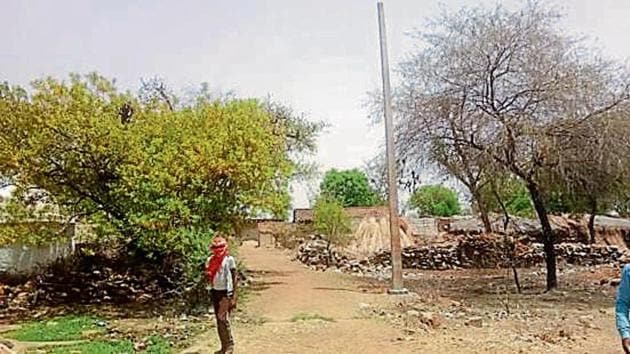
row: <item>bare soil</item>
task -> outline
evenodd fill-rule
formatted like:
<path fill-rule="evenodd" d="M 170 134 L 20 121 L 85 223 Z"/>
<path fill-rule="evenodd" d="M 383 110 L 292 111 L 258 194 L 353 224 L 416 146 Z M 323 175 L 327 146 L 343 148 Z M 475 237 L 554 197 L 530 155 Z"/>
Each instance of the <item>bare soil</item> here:
<path fill-rule="evenodd" d="M 370 292 L 352 277 L 334 272 L 318 272 L 312 271 L 297 263 L 291 261 L 288 253 L 273 249 L 257 248 L 250 244 L 244 244 L 239 251 L 253 279 L 253 292 L 247 302 L 245 312 L 235 314 L 233 328 L 237 353 L 411 353 L 414 347 L 412 343 L 398 340 L 403 337 L 403 331 L 390 325 L 385 321 L 367 317 L 361 313 L 360 304 L 387 302 L 387 296 L 378 293 Z M 211 353 L 218 348 L 215 331 L 211 331 L 200 338 L 197 344 L 185 351 L 189 353 Z M 316 315 L 325 319 L 300 320 L 304 314 Z"/>
<path fill-rule="evenodd" d="M 539 269 L 520 269 L 523 294 L 515 294 L 511 277 L 503 270 L 476 270 L 407 272 L 406 286 L 416 295 L 402 296 L 386 295 L 387 282 L 349 276 L 333 271 L 317 272 L 291 261 L 288 253 L 273 249 L 258 248 L 246 243 L 239 251 L 252 276 L 252 293 L 243 310 L 234 314 L 233 329 L 238 353 L 599 353 L 620 353 L 619 341 L 614 325 L 614 296 L 616 288 L 601 281 L 618 276 L 618 270 L 611 267 L 585 268 L 565 268 L 560 271 L 561 290 L 544 294 L 544 272 Z M 185 353 L 211 353 L 218 348 L 216 333 L 212 329 L 200 337 Z M 428 326 L 412 319 L 419 313 L 431 313 L 440 318 L 438 327 Z M 470 324 L 470 320 L 481 317 L 481 328 Z"/>
<path fill-rule="evenodd" d="M 539 269 L 522 269 L 519 274 L 523 289 L 523 294 L 516 294 L 511 276 L 504 270 L 474 270 L 410 272 L 405 285 L 419 296 L 411 301 L 400 301 L 397 313 L 403 314 L 411 309 L 436 313 L 445 320 L 442 328 L 421 332 L 413 337 L 417 344 L 415 351 L 429 353 L 620 353 L 619 339 L 614 324 L 614 300 L 616 288 L 603 281 L 618 277 L 618 270 L 611 267 L 581 268 L 566 268 L 560 273 L 561 289 L 544 294 L 544 272 Z M 410 323 L 403 315 L 401 319 L 389 321 L 395 326 L 413 329 L 414 323 Z M 466 324 L 472 319 L 481 317 L 483 323 L 481 328 Z M 375 286 L 386 287 L 384 282 L 370 281 Z"/>

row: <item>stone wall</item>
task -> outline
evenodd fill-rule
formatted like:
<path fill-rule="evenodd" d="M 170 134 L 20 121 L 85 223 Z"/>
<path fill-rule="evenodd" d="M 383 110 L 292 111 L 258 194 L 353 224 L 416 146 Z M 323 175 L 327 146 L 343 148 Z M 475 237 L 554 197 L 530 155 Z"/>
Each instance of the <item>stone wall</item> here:
<path fill-rule="evenodd" d="M 264 247 L 271 248 L 275 247 L 276 242 L 276 238 L 281 236 L 288 232 L 287 228 L 291 225 L 283 221 L 262 221 L 257 223 L 258 245 L 260 247 Z"/>
<path fill-rule="evenodd" d="M 48 265 L 58 259 L 70 255 L 74 249 L 74 233 L 75 225 L 71 224 L 66 227 L 66 236 L 55 242 L 47 245 L 35 246 L 28 246 L 21 244 L 15 244 L 8 246 L 0 247 L 0 274 L 15 275 L 27 275 L 35 272 L 42 267 Z"/>
<path fill-rule="evenodd" d="M 258 223 L 255 221 L 247 220 L 240 225 L 239 224 L 237 233 L 238 237 L 242 241 L 258 241 L 259 237 L 258 230 Z"/>
<path fill-rule="evenodd" d="M 441 270 L 461 268 L 494 268 L 506 266 L 510 260 L 509 254 L 501 237 L 483 236 L 471 236 L 463 239 L 458 243 L 424 246 L 415 246 L 403 248 L 402 253 L 403 267 L 409 269 L 420 269 Z M 624 255 L 624 251 L 616 246 L 581 244 L 571 243 L 563 243 L 555 246 L 559 261 L 577 265 L 618 264 Z M 330 264 L 346 271 L 364 273 L 389 267 L 391 264 L 390 251 L 382 251 L 364 259 L 355 259 L 333 249 L 330 259 Z M 326 243 L 317 237 L 313 237 L 299 247 L 296 258 L 303 263 L 316 267 L 325 266 L 327 260 Z M 520 244 L 510 252 L 514 263 L 518 268 L 544 265 L 544 254 L 542 244 L 536 243 L 529 245 Z"/>

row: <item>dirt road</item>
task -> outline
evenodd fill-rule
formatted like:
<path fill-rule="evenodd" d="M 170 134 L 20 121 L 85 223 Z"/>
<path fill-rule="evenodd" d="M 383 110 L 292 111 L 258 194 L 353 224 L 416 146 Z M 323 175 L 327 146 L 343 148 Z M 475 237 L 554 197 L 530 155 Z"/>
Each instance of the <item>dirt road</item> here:
<path fill-rule="evenodd" d="M 405 337 L 401 331 L 393 328 L 383 321 L 361 316 L 361 306 L 377 302 L 389 301 L 385 294 L 371 294 L 363 291 L 351 277 L 331 272 L 315 272 L 289 260 L 288 255 L 278 250 L 258 248 L 245 243 L 239 251 L 253 279 L 253 292 L 248 300 L 243 314 L 237 314 L 233 325 L 237 353 L 413 353 L 412 343 L 399 340 Z M 186 351 L 188 353 L 212 353 L 211 349 L 217 349 L 215 332 L 205 334 L 198 344 Z"/>
<path fill-rule="evenodd" d="M 383 284 L 377 284 L 331 271 L 318 273 L 290 260 L 289 255 L 278 250 L 259 248 L 246 244 L 239 250 L 252 278 L 252 290 L 244 308 L 235 315 L 233 327 L 237 353 L 514 353 L 619 353 L 619 342 L 614 328 L 613 295 L 614 289 L 591 292 L 580 291 L 577 287 L 568 291 L 569 296 L 554 297 L 531 295 L 512 300 L 519 314 L 508 319 L 492 320 L 490 314 L 502 310 L 494 295 L 482 296 L 478 288 L 492 292 L 492 284 L 480 274 L 438 272 L 426 274 L 422 280 L 408 283 L 420 296 L 409 300 L 432 305 L 427 309 L 441 314 L 463 312 L 465 318 L 448 320 L 444 327 L 426 332 L 421 330 L 412 335 L 395 326 L 383 316 L 365 316 L 373 309 L 391 308 L 396 313 L 396 304 L 406 299 L 383 294 Z M 212 330 L 202 336 L 196 344 L 184 353 L 211 353 L 218 348 L 216 333 Z M 485 316 L 483 326 L 479 328 L 462 324 L 471 315 Z M 468 305 L 468 309 L 452 310 L 453 299 Z M 591 281 L 572 276 L 580 287 Z M 432 278 L 445 278 L 436 284 Z"/>

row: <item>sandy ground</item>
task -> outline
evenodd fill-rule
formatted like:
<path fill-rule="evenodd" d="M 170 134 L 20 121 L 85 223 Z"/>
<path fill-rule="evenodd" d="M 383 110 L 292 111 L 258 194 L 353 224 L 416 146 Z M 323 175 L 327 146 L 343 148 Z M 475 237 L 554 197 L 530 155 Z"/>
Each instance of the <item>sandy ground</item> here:
<path fill-rule="evenodd" d="M 279 250 L 258 248 L 246 243 L 239 251 L 252 277 L 253 289 L 244 309 L 235 314 L 233 326 L 237 353 L 596 353 L 620 353 L 619 341 L 614 327 L 614 287 L 599 284 L 599 280 L 614 275 L 615 269 L 580 270 L 568 269 L 561 272 L 562 291 L 541 295 L 543 276 L 532 270 L 521 270 L 524 295 L 508 294 L 512 282 L 502 271 L 416 272 L 405 283 L 417 296 L 398 297 L 384 294 L 387 283 L 344 275 L 333 271 L 317 272 L 291 261 L 288 254 Z M 406 318 L 408 309 L 437 313 L 444 321 L 439 328 L 414 327 Z M 215 331 L 211 331 L 201 336 L 193 347 L 187 349 L 185 353 L 211 353 L 218 348 Z M 475 315 L 483 318 L 483 327 L 466 326 L 466 321 Z M 319 315 L 327 320 L 298 320 L 304 314 Z"/>
<path fill-rule="evenodd" d="M 330 272 L 314 272 L 290 260 L 287 254 L 277 250 L 258 248 L 245 244 L 239 251 L 253 278 L 254 290 L 247 302 L 245 313 L 235 315 L 247 318 L 256 323 L 245 323 L 237 318 L 234 322 L 234 333 L 237 353 L 406 353 L 413 352 L 413 343 L 397 340 L 403 336 L 402 331 L 391 326 L 384 321 L 372 318 L 366 318 L 361 313 L 360 304 L 387 302 L 387 295 L 379 294 L 372 294 L 362 290 L 359 285 L 352 277 Z M 197 344 L 185 352 L 211 353 L 217 347 L 216 334 L 212 332 L 203 336 Z M 318 315 L 331 320 L 313 320 L 293 321 L 303 314 Z"/>

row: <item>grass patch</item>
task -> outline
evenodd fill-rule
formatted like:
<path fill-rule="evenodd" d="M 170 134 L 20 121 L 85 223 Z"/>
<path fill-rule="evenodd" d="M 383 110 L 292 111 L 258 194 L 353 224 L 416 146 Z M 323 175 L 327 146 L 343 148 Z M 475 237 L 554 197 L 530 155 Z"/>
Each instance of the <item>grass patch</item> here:
<path fill-rule="evenodd" d="M 81 353 L 90 354 L 117 354 L 128 353 L 130 354 L 135 353 L 132 341 L 94 341 L 70 346 L 62 346 L 50 349 L 47 353 L 54 354 Z"/>
<path fill-rule="evenodd" d="M 74 345 L 62 346 L 54 347 L 45 349 L 41 348 L 34 349 L 27 353 L 42 353 L 43 351 L 48 354 L 65 354 L 69 353 L 78 354 L 130 354 L 137 353 L 134 349 L 134 345 L 132 341 L 126 340 L 116 340 L 112 341 L 102 340 L 87 342 Z M 161 336 L 151 336 L 148 341 L 146 350 L 138 352 L 148 354 L 172 354 L 174 351 L 169 342 Z"/>
<path fill-rule="evenodd" d="M 152 354 L 168 354 L 173 352 L 173 348 L 172 348 L 170 343 L 164 338 L 160 336 L 151 336 L 149 340 L 147 349 L 145 353 Z"/>
<path fill-rule="evenodd" d="M 20 328 L 6 333 L 3 336 L 20 341 L 40 342 L 55 341 L 68 341 L 84 339 L 82 335 L 85 331 L 100 332 L 104 330 L 97 326 L 97 319 L 89 316 L 64 316 L 49 320 L 30 323 L 24 325 Z"/>
<path fill-rule="evenodd" d="M 326 317 L 315 313 L 311 314 L 307 313 L 301 313 L 294 315 L 291 320 L 291 322 L 308 321 L 318 320 L 328 322 L 335 322 L 333 318 L 329 317 Z"/>

